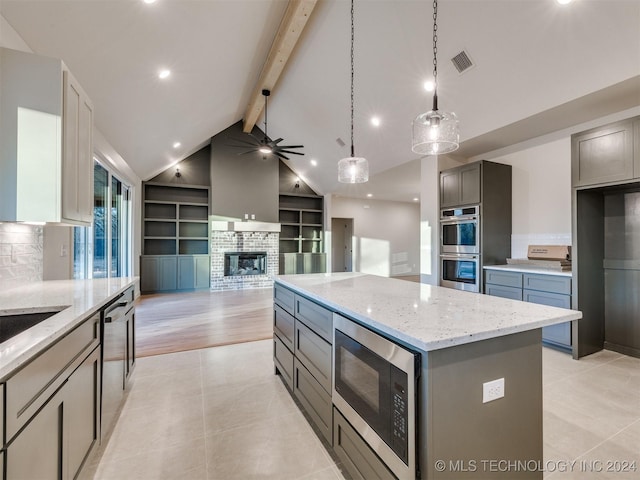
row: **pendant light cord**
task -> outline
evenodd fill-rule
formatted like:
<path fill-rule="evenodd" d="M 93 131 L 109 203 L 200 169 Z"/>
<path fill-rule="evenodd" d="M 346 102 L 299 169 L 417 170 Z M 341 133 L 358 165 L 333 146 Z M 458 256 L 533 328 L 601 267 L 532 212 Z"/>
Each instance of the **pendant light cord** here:
<path fill-rule="evenodd" d="M 438 111 L 437 96 L 437 84 L 438 86 L 437 77 L 437 39 L 438 41 L 437 32 L 437 11 L 438 5 L 437 0 L 434 0 L 433 5 L 433 38 L 432 36 L 433 44 L 433 64 L 434 68 L 433 70 L 434 84 L 433 107 L 433 111 Z"/>
<path fill-rule="evenodd" d="M 351 88 L 350 92 L 351 112 L 351 118 L 350 116 L 351 124 L 350 126 L 351 130 L 350 134 L 351 136 L 351 157 L 355 157 L 354 140 L 354 37 L 354 0 L 351 0 L 351 49 L 350 53 L 351 69 Z"/>
<path fill-rule="evenodd" d="M 265 113 L 264 124 L 265 128 L 264 133 L 265 138 L 264 139 L 264 143 L 267 144 L 268 142 L 267 123 L 267 111 L 268 99 L 268 95 L 265 95 L 265 93 L 263 90 L 263 94 L 265 97 Z"/>

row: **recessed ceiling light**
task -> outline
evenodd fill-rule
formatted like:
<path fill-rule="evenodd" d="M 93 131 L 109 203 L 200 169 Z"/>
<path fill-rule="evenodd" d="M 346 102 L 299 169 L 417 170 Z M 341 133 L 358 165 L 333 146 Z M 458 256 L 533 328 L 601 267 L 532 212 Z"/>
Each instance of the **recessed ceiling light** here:
<path fill-rule="evenodd" d="M 143 0 L 143 2 L 147 4 L 151 4 L 156 2 L 156 0 Z"/>
<path fill-rule="evenodd" d="M 179 142 L 174 142 L 173 144 L 173 148 L 179 148 L 181 145 L 181 143 Z"/>
<path fill-rule="evenodd" d="M 171 71 L 167 69 L 163 69 L 158 73 L 158 77 L 161 79 L 165 79 L 170 76 L 171 72 Z"/>
<path fill-rule="evenodd" d="M 572 0 L 557 0 L 557 4 L 558 3 L 562 5 L 568 4 L 571 3 Z"/>
<path fill-rule="evenodd" d="M 427 80 L 429 81 L 425 81 L 423 85 L 424 89 L 429 92 L 433 92 L 435 88 L 434 82 L 431 80 Z"/>
<path fill-rule="evenodd" d="M 316 167 L 318 163 L 317 162 L 315 159 L 311 159 L 310 161 L 311 165 L 315 167 L 315 165 Z"/>
<path fill-rule="evenodd" d="M 413 199 L 414 202 L 418 202 L 419 200 L 420 199 L 416 197 L 414 198 Z"/>
<path fill-rule="evenodd" d="M 367 196 L 369 198 L 373 197 L 373 194 L 372 193 L 368 193 Z"/>
<path fill-rule="evenodd" d="M 376 116 L 375 116 L 371 118 L 371 122 L 373 126 L 377 127 L 380 126 L 381 122 L 380 118 Z"/>

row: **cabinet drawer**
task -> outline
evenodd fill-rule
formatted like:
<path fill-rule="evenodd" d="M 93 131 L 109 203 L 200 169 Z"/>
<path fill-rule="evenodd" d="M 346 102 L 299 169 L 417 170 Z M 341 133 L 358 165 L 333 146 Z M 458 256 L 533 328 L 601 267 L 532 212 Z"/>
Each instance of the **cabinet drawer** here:
<path fill-rule="evenodd" d="M 327 393 L 331 392 L 331 374 L 332 346 L 316 334 L 310 329 L 300 322 L 296 322 L 295 329 L 295 348 L 296 356 L 305 366 L 322 386 Z"/>
<path fill-rule="evenodd" d="M 487 284 L 485 286 L 485 294 L 505 298 L 516 300 L 523 300 L 522 289 L 517 287 L 503 286 L 499 285 Z"/>
<path fill-rule="evenodd" d="M 294 307 L 295 297 L 294 293 L 290 290 L 275 283 L 274 288 L 274 301 L 281 307 L 286 311 L 292 315 L 294 315 Z"/>
<path fill-rule="evenodd" d="M 333 316 L 332 312 L 316 303 L 298 295 L 295 295 L 295 317 L 303 322 L 316 333 L 329 343 L 332 343 L 333 330 Z"/>
<path fill-rule="evenodd" d="M 69 373 L 82 362 L 84 358 L 83 353 L 87 353 L 99 345 L 99 336 L 100 314 L 96 313 L 25 366 L 6 382 L 6 436 L 9 441 L 25 423 L 50 397 L 65 381 Z"/>
<path fill-rule="evenodd" d="M 543 327 L 542 332 L 542 341 L 548 343 L 565 347 L 571 347 L 571 322 L 566 322 L 560 324 Z"/>
<path fill-rule="evenodd" d="M 489 284 L 507 286 L 522 288 L 523 284 L 523 274 L 518 272 L 509 272 L 494 270 L 487 269 L 485 272 L 485 283 Z"/>
<path fill-rule="evenodd" d="M 294 347 L 295 323 L 294 317 L 281 308 L 276 304 L 274 307 L 274 330 L 278 335 L 283 343 L 292 351 L 294 351 Z"/>
<path fill-rule="evenodd" d="M 543 292 L 534 290 L 524 289 L 523 292 L 523 301 L 562 308 L 571 308 L 571 297 L 568 295 L 564 295 L 556 293 Z"/>
<path fill-rule="evenodd" d="M 524 274 L 523 288 L 533 290 L 569 295 L 571 294 L 571 277 L 565 277 L 552 275 Z"/>
<path fill-rule="evenodd" d="M 329 444 L 332 444 L 332 403 L 330 395 L 325 391 L 305 367 L 296 358 L 294 361 L 294 394 L 315 425 Z"/>
<path fill-rule="evenodd" d="M 0 451 L 7 440 L 4 438 L 4 384 L 0 384 Z M 0 473 L 4 470 L 0 469 Z"/>
<path fill-rule="evenodd" d="M 293 368 L 294 356 L 281 340 L 277 334 L 273 336 L 274 344 L 274 363 L 280 374 L 290 390 L 293 390 Z"/>
<path fill-rule="evenodd" d="M 354 429 L 351 426 L 338 410 L 334 406 L 333 413 L 333 448 L 345 468 L 354 480 L 391 480 L 395 478 L 385 465 Z"/>

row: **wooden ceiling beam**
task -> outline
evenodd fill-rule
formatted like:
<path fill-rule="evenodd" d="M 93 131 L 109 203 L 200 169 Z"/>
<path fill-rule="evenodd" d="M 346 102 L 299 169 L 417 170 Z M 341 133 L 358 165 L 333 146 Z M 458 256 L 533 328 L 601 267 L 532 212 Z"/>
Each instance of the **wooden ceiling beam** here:
<path fill-rule="evenodd" d="M 264 107 L 264 98 L 262 94 L 263 88 L 272 91 L 287 63 L 316 4 L 318 0 L 290 0 L 266 60 L 244 116 L 243 132 L 250 133 L 255 125 Z"/>

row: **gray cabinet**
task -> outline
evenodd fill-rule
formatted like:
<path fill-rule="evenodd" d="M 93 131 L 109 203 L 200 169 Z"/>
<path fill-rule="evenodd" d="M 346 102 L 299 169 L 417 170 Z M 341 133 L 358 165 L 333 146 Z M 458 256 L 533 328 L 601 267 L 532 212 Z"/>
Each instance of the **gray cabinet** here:
<path fill-rule="evenodd" d="M 471 164 L 444 171 L 440 174 L 440 203 L 441 207 L 446 207 L 480 203 L 481 199 L 481 165 L 479 161 Z"/>
<path fill-rule="evenodd" d="M 154 256 L 141 256 L 141 291 L 145 293 L 161 291 L 185 290 L 209 288 L 210 282 L 210 255 L 154 255 Z"/>
<path fill-rule="evenodd" d="M 385 465 L 341 414 L 338 410 L 334 408 L 333 415 L 333 447 L 336 454 L 343 466 L 354 480 L 392 480 L 395 478 Z"/>
<path fill-rule="evenodd" d="M 210 257 L 207 255 L 191 255 L 187 256 L 178 256 L 178 272 L 177 287 L 179 290 L 188 289 L 196 289 L 209 288 L 210 284 Z"/>
<path fill-rule="evenodd" d="M 323 306 L 297 294 L 278 284 L 274 285 L 274 362 L 276 374 L 280 374 L 286 384 L 328 443 L 332 443 L 332 403 L 331 399 L 332 379 L 332 349 L 333 313 Z"/>
<path fill-rule="evenodd" d="M 95 314 L 8 379 L 5 385 L 6 403 L 4 414 L 7 420 L 6 429 L 6 479 L 36 478 L 75 479 L 91 451 L 98 441 L 100 402 L 100 381 L 99 314 Z"/>
<path fill-rule="evenodd" d="M 326 253 L 281 253 L 279 257 L 280 274 L 294 274 L 317 273 L 326 273 Z"/>
<path fill-rule="evenodd" d="M 541 304 L 563 308 L 571 308 L 571 277 L 557 275 L 524 273 L 516 271 L 506 271 L 485 269 L 485 294 L 533 303 Z M 542 328 L 542 341 L 547 345 L 570 351 L 572 347 L 571 322 L 567 322 Z"/>
<path fill-rule="evenodd" d="M 638 157 L 640 153 L 636 153 L 634 158 L 634 127 L 636 137 L 638 133 L 638 120 L 635 126 L 633 120 L 628 120 L 589 130 L 572 136 L 572 183 L 574 187 L 602 184 L 630 180 L 640 176 L 640 161 Z"/>

